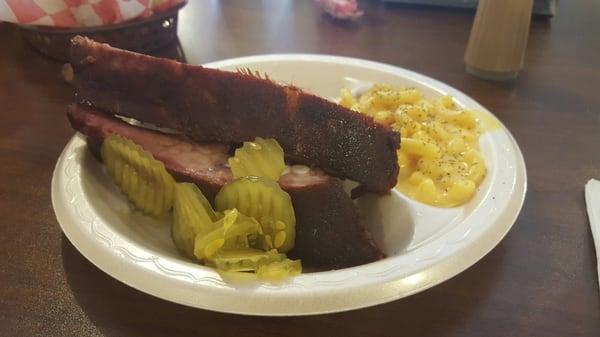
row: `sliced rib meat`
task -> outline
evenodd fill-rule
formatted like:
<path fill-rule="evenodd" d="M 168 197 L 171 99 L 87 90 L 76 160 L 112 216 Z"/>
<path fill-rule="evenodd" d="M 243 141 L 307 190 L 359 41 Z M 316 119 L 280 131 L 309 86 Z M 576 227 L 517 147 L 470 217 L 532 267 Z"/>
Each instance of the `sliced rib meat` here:
<path fill-rule="evenodd" d="M 301 258 L 306 265 L 317 268 L 330 269 L 354 266 L 374 261 L 383 257 L 360 220 L 352 202 L 344 191 L 340 180 L 327 175 L 316 169 L 292 169 L 280 178 L 279 185 L 291 196 L 297 220 L 295 248 L 290 252 L 290 256 Z M 110 134 L 118 134 L 132 140 L 165 164 L 168 171 L 173 174 L 176 180 L 196 183 L 209 200 L 214 200 L 214 196 L 223 185 L 233 179 L 231 171 L 226 165 L 229 154 L 230 146 L 221 144 L 198 144 L 180 136 L 166 134 L 130 125 L 117 118 L 98 112 L 95 108 L 79 105 L 71 105 L 68 114 L 72 127 L 87 136 L 88 146 L 99 159 L 99 148 L 104 138 Z"/>
<path fill-rule="evenodd" d="M 117 49 L 82 37 L 77 37 L 72 40 L 71 61 L 75 75 L 74 82 L 80 102 L 87 102 L 104 111 L 134 118 L 140 121 L 178 130 L 196 141 L 205 142 L 232 143 L 252 140 L 257 136 L 277 139 L 287 154 L 295 161 L 314 167 L 318 167 L 333 175 L 359 182 L 362 190 L 386 193 L 397 183 L 398 168 L 396 151 L 400 141 L 399 134 L 368 117 L 292 86 L 284 86 L 248 73 L 230 72 L 189 65 Z"/>

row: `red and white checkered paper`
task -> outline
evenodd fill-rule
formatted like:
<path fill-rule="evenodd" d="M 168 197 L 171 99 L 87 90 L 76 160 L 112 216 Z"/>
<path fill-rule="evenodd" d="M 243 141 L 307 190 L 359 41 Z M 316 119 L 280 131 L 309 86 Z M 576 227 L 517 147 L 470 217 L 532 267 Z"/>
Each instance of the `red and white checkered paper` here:
<path fill-rule="evenodd" d="M 187 0 L 0 0 L 0 21 L 5 21 L 23 24 L 63 27 L 87 27 L 114 24 L 133 19 L 148 17 L 155 13 L 167 10 Z"/>

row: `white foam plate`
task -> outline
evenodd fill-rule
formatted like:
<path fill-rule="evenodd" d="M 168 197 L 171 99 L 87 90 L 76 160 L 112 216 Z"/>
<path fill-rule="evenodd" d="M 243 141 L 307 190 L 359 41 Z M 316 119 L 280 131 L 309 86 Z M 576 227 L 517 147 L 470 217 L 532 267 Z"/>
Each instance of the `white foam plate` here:
<path fill-rule="evenodd" d="M 96 160 L 87 151 L 84 137 L 78 134 L 70 140 L 57 162 L 52 181 L 52 200 L 57 218 L 66 236 L 87 259 L 113 277 L 143 292 L 171 301 L 198 308 L 233 313 L 277 316 L 315 314 L 351 310 L 396 300 L 424 290 L 449 279 L 472 265 L 496 246 L 512 226 L 522 207 L 526 189 L 526 170 L 522 155 L 516 142 L 505 127 L 500 127 L 481 136 L 480 143 L 489 172 L 474 198 L 464 206 L 447 209 L 431 207 L 412 200 L 394 190 L 388 197 L 364 199 L 360 206 L 368 215 L 369 225 L 379 244 L 389 257 L 380 261 L 352 268 L 324 272 L 306 273 L 291 279 L 285 284 L 272 284 L 255 281 L 225 280 L 212 269 L 193 263 L 179 256 L 170 238 L 168 225 L 150 219 L 132 210 Z M 418 87 L 429 99 L 450 93 L 461 106 L 480 110 L 489 118 L 496 118 L 476 101 L 456 89 L 428 77 L 398 67 L 357 59 L 318 55 L 286 54 L 245 57 L 211 63 L 205 66 L 229 70 L 245 67 L 268 74 L 270 78 L 295 85 L 325 97 L 337 97 L 342 87 L 349 86 L 357 90 L 369 82 L 381 82 Z"/>

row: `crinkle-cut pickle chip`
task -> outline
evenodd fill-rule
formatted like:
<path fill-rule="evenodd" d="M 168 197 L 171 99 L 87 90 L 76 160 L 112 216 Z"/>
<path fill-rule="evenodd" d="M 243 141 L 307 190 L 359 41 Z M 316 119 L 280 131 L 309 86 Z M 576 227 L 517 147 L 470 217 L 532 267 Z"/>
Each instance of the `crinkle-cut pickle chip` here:
<path fill-rule="evenodd" d="M 132 141 L 119 135 L 112 134 L 105 138 L 101 147 L 101 156 L 109 174 L 127 197 L 136 207 L 146 214 L 158 218 L 166 216 L 173 204 L 175 184 L 174 178 L 166 171 L 163 163 L 157 160 L 140 146 Z"/>
<path fill-rule="evenodd" d="M 224 217 L 213 224 L 214 229 L 206 233 L 199 233 L 195 236 L 193 253 L 195 257 L 203 261 L 209 260 L 222 251 L 234 249 L 243 249 L 250 248 L 249 237 L 256 237 L 263 234 L 261 226 L 256 220 L 241 213 L 236 209 L 225 211 Z"/>
<path fill-rule="evenodd" d="M 265 139 L 258 137 L 253 142 L 244 142 L 243 146 L 235 150 L 235 155 L 229 158 L 228 162 L 233 174 L 234 178 L 238 178 L 248 176 L 258 176 L 270 178 L 272 180 L 277 181 L 285 169 L 284 154 L 283 150 L 279 144 L 275 139 Z"/>
<path fill-rule="evenodd" d="M 293 248 L 295 239 L 295 228 L 296 220 L 290 196 L 284 191 L 280 187 L 277 183 L 270 179 L 262 177 L 246 176 L 235 180 L 223 186 L 216 196 L 215 203 L 217 211 L 235 208 L 245 215 L 255 218 L 260 222 L 264 233 L 265 242 L 272 243 L 272 247 L 276 249 L 280 252 L 287 252 Z M 260 248 L 270 249 L 268 244 Z"/>
<path fill-rule="evenodd" d="M 207 233 L 215 228 L 214 224 L 219 218 L 208 201 L 197 186 L 191 183 L 177 183 L 175 186 L 175 195 L 173 205 L 173 220 L 171 228 L 172 239 L 176 247 L 183 253 L 190 258 L 194 258 L 194 242 L 197 235 Z"/>
<path fill-rule="evenodd" d="M 292 276 L 299 275 L 302 271 L 301 260 L 291 260 L 286 258 L 285 260 L 271 262 L 267 264 L 260 265 L 256 272 L 258 278 L 268 281 L 281 281 L 287 278 Z"/>
<path fill-rule="evenodd" d="M 285 260 L 286 258 L 285 254 L 279 253 L 275 249 L 268 251 L 264 251 L 252 248 L 243 248 L 239 249 L 225 250 L 217 254 L 213 259 L 208 261 L 208 264 L 222 271 L 238 272 L 245 271 L 257 271 L 260 266 L 274 262 L 279 262 Z"/>

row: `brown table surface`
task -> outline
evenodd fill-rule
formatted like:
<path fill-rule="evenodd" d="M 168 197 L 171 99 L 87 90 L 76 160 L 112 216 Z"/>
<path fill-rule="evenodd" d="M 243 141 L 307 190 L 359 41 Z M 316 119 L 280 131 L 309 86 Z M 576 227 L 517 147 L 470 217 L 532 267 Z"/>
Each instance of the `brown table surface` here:
<path fill-rule="evenodd" d="M 51 173 L 59 154 L 73 133 L 65 118 L 65 107 L 72 99 L 72 89 L 59 78 L 60 63 L 45 59 L 24 44 L 13 25 L 0 24 L 0 239 L 0 336 L 269 336 L 393 336 L 600 336 L 600 306 L 594 251 L 584 204 L 583 187 L 587 179 L 600 176 L 600 2 L 587 1 L 559 1 L 556 18 L 533 20 L 525 68 L 516 82 L 490 83 L 467 75 L 462 60 L 474 12 L 410 6 L 385 6 L 376 1 L 364 3 L 365 15 L 358 23 L 339 23 L 320 13 L 310 1 L 194 1 L 182 11 L 178 37 L 190 64 L 246 55 L 266 53 L 321 53 L 358 57 L 405 67 L 438 79 L 467 93 L 496 114 L 515 136 L 524 154 L 528 169 L 529 186 L 524 207 L 511 232 L 490 254 L 461 274 L 425 292 L 387 304 L 343 313 L 304 317 L 276 318 L 230 315 L 190 308 L 154 298 L 114 280 L 87 261 L 63 235 L 53 213 L 50 197 Z"/>

